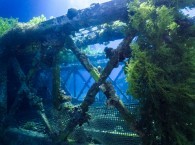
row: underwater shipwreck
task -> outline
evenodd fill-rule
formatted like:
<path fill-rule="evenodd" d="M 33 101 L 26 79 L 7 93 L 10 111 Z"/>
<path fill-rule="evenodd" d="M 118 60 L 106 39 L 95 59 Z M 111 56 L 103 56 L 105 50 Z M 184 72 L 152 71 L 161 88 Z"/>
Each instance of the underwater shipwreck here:
<path fill-rule="evenodd" d="M 195 48 L 195 18 L 184 15 L 180 10 L 187 7 L 194 8 L 195 2 L 191 0 L 186 2 L 178 0 L 169 1 L 165 0 L 114 0 L 101 4 L 92 4 L 89 8 L 78 10 L 73 8 L 69 9 L 66 15 L 54 18 L 34 24 L 30 23 L 18 23 L 0 37 L 0 145 L 86 145 L 90 144 L 115 145 L 195 145 L 195 94 L 194 90 L 195 84 Z M 99 53 L 95 48 L 88 48 L 96 44 L 101 44 L 105 45 L 103 52 Z M 115 49 L 107 45 L 110 41 L 120 40 Z M 110 75 L 115 69 L 120 69 L 113 80 Z"/>

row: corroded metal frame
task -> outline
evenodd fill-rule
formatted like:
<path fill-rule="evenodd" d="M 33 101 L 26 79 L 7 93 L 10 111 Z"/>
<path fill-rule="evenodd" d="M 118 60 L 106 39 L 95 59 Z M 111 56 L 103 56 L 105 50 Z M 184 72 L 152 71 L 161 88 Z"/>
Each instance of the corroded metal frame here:
<path fill-rule="evenodd" d="M 14 115 L 24 96 L 28 99 L 30 104 L 35 108 L 45 124 L 47 128 L 47 133 L 55 143 L 64 142 L 70 134 L 75 128 L 77 126 L 87 122 L 90 118 L 88 112 L 89 106 L 95 102 L 95 95 L 101 90 L 106 96 L 108 104 L 113 106 L 118 110 L 122 117 L 127 123 L 138 135 L 143 135 L 136 128 L 136 122 L 131 112 L 125 106 L 116 93 L 112 84 L 107 81 L 106 80 L 115 66 L 116 68 L 119 61 L 122 61 L 124 56 L 127 58 L 131 57 L 131 52 L 129 45 L 133 38 L 133 37 L 137 35 L 132 32 L 125 37 L 114 52 L 106 66 L 101 73 L 90 62 L 87 56 L 81 52 L 79 48 L 75 44 L 70 36 L 72 33 L 80 31 L 79 29 L 87 28 L 119 20 L 126 22 L 128 21 L 128 14 L 126 4 L 132 0 L 114 0 L 106 3 L 93 5 L 89 8 L 82 10 L 77 10 L 78 14 L 73 17 L 68 17 L 70 13 L 67 15 L 52 19 L 34 26 L 28 25 L 23 25 L 12 29 L 0 38 L 0 61 L 1 66 L 0 75 L 2 75 L 0 81 L 0 94 L 3 98 L 0 105 L 5 109 L 3 121 L 5 122 L 10 116 Z M 44 43 L 48 36 L 54 35 L 55 39 L 60 43 L 56 46 L 53 44 L 58 50 L 63 49 L 65 43 L 65 47 L 71 50 L 91 76 L 95 81 L 93 85 L 89 89 L 82 103 L 78 106 L 71 108 L 71 118 L 63 132 L 56 134 L 54 133 L 46 116 L 43 104 L 41 98 L 34 93 L 31 88 L 29 82 L 31 78 L 36 71 L 36 65 L 32 67 L 28 74 L 25 74 L 17 59 L 14 54 L 19 49 L 32 43 L 40 40 Z M 13 68 L 15 75 L 19 80 L 20 88 L 13 104 L 8 112 L 6 104 L 7 102 L 7 76 L 6 72 L 8 60 L 11 60 L 11 64 Z M 52 72 L 56 74 L 54 80 L 56 80 L 56 84 L 58 84 L 55 89 L 54 100 L 58 98 L 60 86 L 60 80 L 59 69 L 57 69 Z M 101 39 L 95 38 L 86 42 L 80 46 L 100 42 L 108 41 L 112 39 L 106 37 Z M 183 19 L 178 21 L 181 25 L 189 25 L 194 24 L 193 19 L 189 20 Z M 1 137 L 6 128 L 3 124 L 0 124 Z M 121 38 L 121 34 L 120 36 L 115 36 L 114 39 Z M 58 62 L 56 62 L 53 67 L 58 66 Z M 194 36 L 194 30 L 190 35 Z M 35 64 L 39 61 L 35 59 Z M 57 51 L 54 55 L 54 58 L 57 54 Z M 76 91 L 73 95 L 76 96 Z M 122 59 L 119 57 L 123 56 Z"/>

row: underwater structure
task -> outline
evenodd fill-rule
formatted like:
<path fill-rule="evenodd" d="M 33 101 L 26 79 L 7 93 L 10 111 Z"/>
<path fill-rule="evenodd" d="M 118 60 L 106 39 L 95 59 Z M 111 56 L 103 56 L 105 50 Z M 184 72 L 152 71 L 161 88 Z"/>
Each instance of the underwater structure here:
<path fill-rule="evenodd" d="M 1 121 L 0 130 L 1 131 L 0 140 L 2 144 L 32 144 L 36 145 L 43 144 L 53 145 L 70 144 L 101 144 L 105 145 L 114 144 L 118 145 L 121 144 L 140 144 L 140 137 L 149 137 L 143 134 L 145 128 L 139 130 L 137 122 L 140 116 L 135 114 L 135 109 L 138 103 L 131 102 L 126 105 L 124 103 L 125 100 L 120 98 L 115 89 L 117 87 L 116 80 L 109 79 L 109 76 L 114 69 L 120 67 L 120 62 L 135 56 L 135 52 L 132 54 L 135 49 L 134 43 L 136 35 L 139 35 L 135 29 L 128 30 L 127 26 L 131 17 L 137 16 L 128 9 L 127 5 L 131 0 L 113 0 L 102 4 L 92 4 L 91 7 L 82 10 L 70 9 L 66 15 L 55 18 L 36 24 L 19 24 L 3 35 L 0 39 L 0 61 L 1 65 L 0 73 L 1 77 L 0 86 L 0 109 L 1 113 L 0 117 Z M 82 50 L 93 44 L 102 43 L 121 39 L 122 40 L 116 49 L 109 47 L 105 47 L 104 54 L 88 57 Z M 194 25 L 194 18 L 178 20 L 178 24 L 186 28 Z M 100 90 L 106 98 L 106 105 L 97 105 L 95 97 Z M 79 93 L 75 91 L 78 75 L 85 84 Z M 78 70 L 83 67 L 88 73 L 90 77 L 87 80 Z M 73 94 L 66 86 L 71 76 L 73 83 Z M 156 5 L 163 5 L 167 1 L 156 1 Z M 128 99 L 121 89 L 117 88 L 124 98 Z M 105 54 L 109 62 L 101 61 L 96 61 L 103 59 Z M 63 80 L 60 73 L 64 70 L 66 75 Z M 170 37 L 166 37 L 166 43 L 171 43 Z M 133 21 L 134 27 L 138 29 L 137 22 Z M 89 88 L 84 97 L 83 95 L 84 89 Z M 91 86 L 89 83 L 91 79 L 95 79 Z M 189 35 L 194 37 L 194 29 Z M 135 91 L 134 95 L 144 95 Z M 177 26 L 173 23 L 172 27 L 170 31 Z M 114 109 L 108 109 L 105 107 L 113 107 Z M 116 77 L 119 78 L 120 72 Z"/>
<path fill-rule="evenodd" d="M 1 135 L 1 140 L 5 143 L 7 142 L 14 143 L 9 140 L 10 136 L 16 138 L 13 142 L 21 142 L 19 138 L 23 138 L 23 143 L 28 144 L 34 139 L 35 144 L 59 144 L 67 141 L 68 138 L 78 125 L 80 126 L 89 121 L 91 117 L 88 113 L 89 110 L 93 111 L 96 108 L 88 109 L 95 101 L 96 94 L 101 90 L 105 95 L 107 99 L 107 104 L 116 108 L 127 122 L 130 122 L 131 118 L 131 114 L 127 108 L 117 95 L 111 83 L 106 81 L 112 70 L 118 66 L 118 62 L 122 62 L 126 58 L 130 56 L 129 44 L 132 38 L 132 36 L 125 37 L 121 29 L 121 26 L 118 26 L 114 29 L 103 30 L 101 33 L 96 30 L 92 30 L 92 28 L 100 29 L 102 25 L 109 22 L 111 26 L 114 21 L 126 22 L 128 19 L 127 6 L 126 8 L 127 0 L 121 1 L 117 0 L 101 4 L 94 4 L 89 8 L 81 10 L 69 9 L 67 15 L 55 18 L 36 25 L 22 24 L 12 29 L 1 38 L 1 73 L 2 77 L 1 86 L 1 104 L 2 116 L 1 131 L 3 132 Z M 83 101 L 78 105 L 73 105 L 71 102 L 71 97 L 67 89 L 64 91 L 61 87 L 60 68 L 60 63 L 63 62 L 60 57 L 64 54 L 68 53 L 70 49 L 75 56 L 95 81 L 88 91 Z M 111 41 L 118 39 L 124 39 L 115 50 L 108 48 L 108 52 L 107 54 L 110 60 L 104 69 L 101 71 L 94 67 L 88 58 L 79 48 L 96 43 L 101 43 Z M 45 68 L 51 70 L 52 84 L 52 97 L 51 102 L 46 104 L 52 104 L 50 107 L 44 104 L 42 97 L 37 94 L 37 89 L 33 83 L 37 78 L 36 74 Z M 36 132 L 35 128 L 39 128 L 37 121 L 24 121 L 23 125 L 13 126 L 13 124 L 18 124 L 15 116 L 22 116 L 18 114 L 22 114 L 28 117 L 28 111 L 23 114 L 22 109 L 26 109 L 25 105 L 29 105 L 33 108 L 28 110 L 33 114 L 38 114 L 44 127 L 45 133 Z M 64 113 L 62 121 L 64 121 L 63 129 L 54 125 L 55 120 L 51 121 L 51 106 L 59 113 L 63 114 Z M 80 33 L 85 30 L 90 34 L 86 37 L 83 36 L 83 40 L 76 38 L 78 37 L 73 33 Z M 131 136 L 137 139 L 137 135 L 136 135 L 130 131 L 122 133 L 117 136 Z M 77 141 L 82 143 L 83 137 L 85 133 L 82 131 L 78 137 Z M 101 134 L 101 131 L 93 130 L 87 132 L 94 132 L 94 134 Z M 74 65 L 71 66 L 71 62 L 68 62 L 70 68 L 77 67 Z M 103 107 L 98 110 L 103 113 L 105 109 Z M 18 118 L 19 122 L 24 118 L 24 117 Z M 8 82 L 9 78 L 10 79 L 15 81 Z M 65 56 L 67 59 L 72 56 Z M 119 119 L 119 117 L 114 117 L 112 118 Z M 69 77 L 70 73 L 66 75 Z M 102 120 L 104 118 L 97 118 Z M 90 33 L 94 35 L 92 37 Z M 111 37 L 107 37 L 111 34 Z"/>

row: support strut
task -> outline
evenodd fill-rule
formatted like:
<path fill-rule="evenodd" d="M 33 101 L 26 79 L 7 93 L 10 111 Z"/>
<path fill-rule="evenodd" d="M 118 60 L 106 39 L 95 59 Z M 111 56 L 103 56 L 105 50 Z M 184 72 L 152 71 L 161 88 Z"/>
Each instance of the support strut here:
<path fill-rule="evenodd" d="M 120 56 L 122 53 L 131 54 L 129 47 L 129 45 L 132 39 L 132 37 L 127 37 L 122 41 L 113 54 L 112 58 L 110 60 L 100 76 L 99 72 L 97 70 L 89 61 L 86 55 L 80 52 L 80 51 L 76 46 L 70 37 L 67 37 L 66 42 L 66 46 L 73 51 L 73 52 L 81 63 L 94 79 L 96 81 L 89 90 L 84 100 L 80 106 L 81 107 L 77 108 L 75 112 L 73 112 L 73 116 L 69 122 L 68 123 L 63 133 L 59 136 L 58 140 L 61 141 L 66 140 L 68 136 L 74 129 L 77 125 L 81 125 L 89 120 L 89 116 L 87 113 L 89 106 L 93 104 L 95 100 L 95 96 L 98 92 L 100 88 L 103 91 L 107 98 L 110 102 L 120 113 L 124 119 L 125 120 L 126 120 L 128 124 L 132 125 L 134 121 L 132 115 L 129 111 L 124 105 L 123 103 L 116 94 L 113 87 L 110 83 L 104 81 L 106 80 L 106 79 L 110 74 L 114 67 L 118 64 Z"/>
<path fill-rule="evenodd" d="M 3 61 L 1 62 L 0 63 L 0 68 L 1 66 L 0 71 L 0 115 L 1 113 L 0 118 L 7 113 L 7 64 Z"/>
<path fill-rule="evenodd" d="M 26 77 L 17 59 L 15 58 L 14 57 L 11 61 L 12 67 L 14 68 L 14 72 L 15 74 L 19 79 L 21 87 L 20 88 L 18 94 L 19 94 L 11 108 L 9 114 L 12 115 L 17 111 L 23 97 L 27 97 L 30 103 L 37 111 L 37 112 L 41 117 L 47 128 L 48 132 L 49 135 L 53 133 L 51 127 L 47 118 L 45 112 L 42 101 L 42 99 L 38 97 L 38 96 L 31 92 L 31 91 L 26 82 Z"/>

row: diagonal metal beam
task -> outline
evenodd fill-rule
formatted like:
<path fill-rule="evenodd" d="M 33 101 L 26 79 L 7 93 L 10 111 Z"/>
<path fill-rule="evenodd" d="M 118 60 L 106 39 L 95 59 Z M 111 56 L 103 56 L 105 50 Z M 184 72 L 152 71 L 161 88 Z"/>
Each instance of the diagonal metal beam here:
<path fill-rule="evenodd" d="M 14 67 L 14 72 L 15 74 L 19 79 L 21 85 L 20 89 L 18 93 L 20 94 L 12 107 L 10 111 L 11 116 L 15 111 L 18 108 L 15 108 L 15 105 L 18 106 L 18 103 L 20 103 L 22 98 L 24 97 L 20 97 L 23 96 L 27 97 L 30 103 L 37 111 L 37 112 L 41 117 L 47 128 L 49 135 L 52 135 L 53 133 L 51 127 L 47 118 L 45 112 L 42 101 L 42 99 L 37 96 L 33 93 L 31 91 L 26 82 L 26 77 L 22 69 L 21 68 L 19 63 L 17 59 L 16 58 L 12 58 L 11 62 L 13 69 Z M 18 102 L 16 101 L 20 101 Z"/>
<path fill-rule="evenodd" d="M 128 100 L 128 99 L 124 93 L 118 86 L 115 81 L 113 81 L 109 76 L 109 79 L 112 83 L 119 91 L 126 100 Z"/>
<path fill-rule="evenodd" d="M 115 0 L 100 4 L 95 4 L 88 8 L 80 10 L 75 10 L 76 13 L 71 13 L 71 10 L 65 15 L 46 21 L 34 26 L 29 25 L 19 26 L 19 24 L 16 28 L 12 29 L 7 33 L 0 38 L 0 45 L 5 46 L 10 49 L 5 49 L 2 54 L 3 55 L 7 55 L 11 52 L 14 52 L 17 48 L 17 46 L 20 46 L 24 44 L 24 43 L 27 44 L 34 41 L 40 40 L 44 40 L 47 36 L 48 34 L 55 33 L 55 34 L 59 33 L 70 34 L 79 30 L 80 29 L 98 25 L 111 22 L 116 20 L 127 21 L 128 16 L 127 7 L 126 5 L 129 0 Z"/>
<path fill-rule="evenodd" d="M 85 83 L 83 87 L 77 97 L 77 99 L 79 99 L 84 90 L 87 86 L 90 87 L 86 84 L 88 84 L 92 78 L 91 75 Z"/>
<path fill-rule="evenodd" d="M 65 83 L 69 80 L 70 76 L 74 70 L 75 69 L 70 69 L 72 70 L 68 71 L 68 74 L 67 74 L 65 79 L 64 80 Z"/>
<path fill-rule="evenodd" d="M 86 80 L 84 78 L 78 70 L 77 73 L 84 82 L 86 83 Z M 86 85 L 88 86 L 86 87 L 91 87 L 87 84 Z"/>
<path fill-rule="evenodd" d="M 68 123 L 63 133 L 59 136 L 57 140 L 60 141 L 66 140 L 69 135 L 74 129 L 77 125 L 81 125 L 86 122 L 89 120 L 87 113 L 89 107 L 95 100 L 95 96 L 98 92 L 100 88 L 101 88 L 111 105 L 115 106 L 116 108 L 120 113 L 124 119 L 125 120 L 131 125 L 133 124 L 134 120 L 131 114 L 128 109 L 124 106 L 123 102 L 119 99 L 114 90 L 114 89 L 110 83 L 104 83 L 106 79 L 110 74 L 114 67 L 116 67 L 120 59 L 120 61 L 122 61 L 120 57 L 121 57 L 121 55 L 129 54 L 129 58 L 131 53 L 131 52 L 129 48 L 129 45 L 134 35 L 127 37 L 119 44 L 119 45 L 113 54 L 113 55 L 107 65 L 104 69 L 101 75 L 101 77 L 99 73 L 93 66 L 89 61 L 86 55 L 80 52 L 80 51 L 75 45 L 73 41 L 69 36 L 68 38 L 67 36 L 65 46 L 66 44 L 67 48 L 71 49 L 81 63 L 96 81 L 89 90 L 84 100 L 80 106 L 80 108 L 73 112 L 73 116 Z"/>
<path fill-rule="evenodd" d="M 113 81 L 116 82 L 117 79 L 119 78 L 123 71 L 123 70 L 122 68 L 116 77 Z"/>
<path fill-rule="evenodd" d="M 71 75 L 74 71 L 74 69 L 69 69 L 69 70 L 64 80 L 62 80 L 62 85 L 64 90 L 65 88 L 65 92 L 69 93 L 67 94 L 70 95 L 72 96 L 71 92 L 69 90 L 66 86 L 66 84 L 69 79 Z"/>

